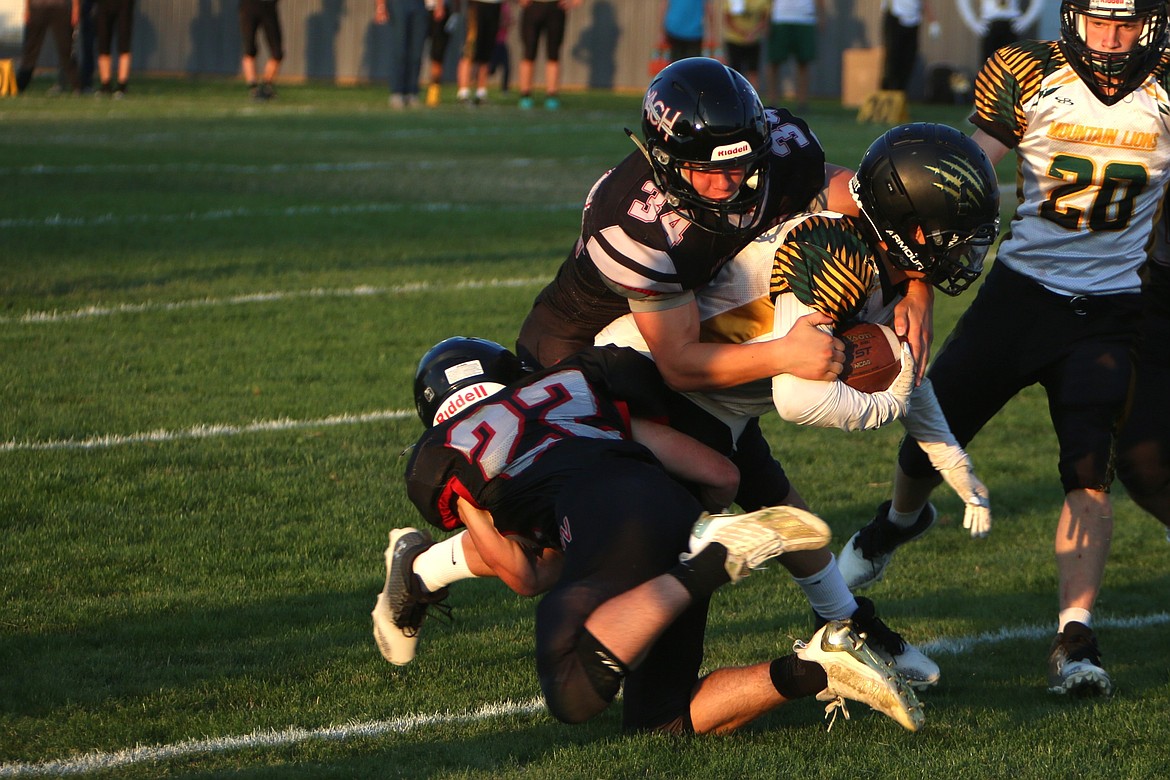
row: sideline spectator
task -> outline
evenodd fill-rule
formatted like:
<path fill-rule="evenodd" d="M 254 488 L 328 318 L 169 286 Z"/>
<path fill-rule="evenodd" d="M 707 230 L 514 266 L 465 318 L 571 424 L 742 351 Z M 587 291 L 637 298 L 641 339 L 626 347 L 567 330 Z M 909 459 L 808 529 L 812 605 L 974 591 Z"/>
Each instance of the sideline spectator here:
<path fill-rule="evenodd" d="M 715 21 L 713 17 L 713 5 L 711 0 L 663 0 L 661 18 L 662 40 L 658 48 L 669 51 L 669 57 L 672 62 L 687 58 L 702 56 L 706 39 L 715 30 Z"/>
<path fill-rule="evenodd" d="M 500 91 L 506 94 L 509 90 L 511 73 L 511 65 L 510 50 L 508 44 L 508 32 L 512 22 L 512 15 L 511 6 L 507 3 L 502 3 L 500 11 L 500 20 L 497 30 L 491 56 L 488 65 L 488 74 L 490 78 L 500 71 Z"/>
<path fill-rule="evenodd" d="M 746 77 L 759 93 L 761 89 L 759 77 L 764 34 L 769 26 L 770 0 L 723 0 L 723 43 L 727 65 Z"/>
<path fill-rule="evenodd" d="M 240 0 L 239 12 L 240 28 L 244 53 L 242 57 L 242 72 L 251 97 L 258 101 L 267 101 L 276 97 L 274 82 L 279 72 L 284 55 L 282 33 L 277 7 L 278 0 Z M 256 57 L 258 53 L 257 32 L 263 30 L 269 56 L 264 68 L 262 84 L 257 81 Z"/>
<path fill-rule="evenodd" d="M 771 69 L 770 90 L 773 105 L 781 105 L 782 101 L 780 72 L 782 64 L 791 58 L 796 61 L 795 84 L 795 100 L 799 111 L 807 110 L 809 79 L 809 67 L 817 58 L 817 39 L 825 17 L 824 0 L 774 0 L 772 7 L 768 57 Z"/>
<path fill-rule="evenodd" d="M 519 67 L 520 109 L 531 109 L 534 104 L 531 94 L 539 39 L 544 36 L 546 47 L 545 90 L 545 108 L 551 110 L 559 109 L 560 55 L 563 43 L 568 10 L 580 4 L 580 0 L 520 0 L 522 8 L 520 23 L 523 52 Z"/>
<path fill-rule="evenodd" d="M 507 0 L 469 0 L 466 11 L 466 33 L 463 55 L 458 66 L 458 79 L 457 100 L 462 103 L 476 105 L 486 102 L 488 96 L 487 85 L 490 64 L 495 47 L 502 12 L 501 7 Z M 472 96 L 473 84 L 475 92 Z"/>
<path fill-rule="evenodd" d="M 111 95 L 115 98 L 123 98 L 126 92 L 131 65 L 131 44 L 134 10 L 134 0 L 97 0 L 96 17 L 96 36 L 98 56 L 97 63 L 100 82 L 100 95 Z M 118 43 L 117 82 L 113 85 L 112 44 L 116 32 Z"/>
<path fill-rule="evenodd" d="M 80 19 L 80 0 L 25 0 L 25 25 L 21 59 L 16 76 L 18 92 L 24 92 L 31 81 L 46 33 L 52 33 L 57 52 L 60 71 L 60 83 L 53 86 L 51 92 L 57 92 L 66 89 L 78 95 L 81 88 L 77 64 L 74 59 L 72 48 L 74 30 Z"/>
<path fill-rule="evenodd" d="M 927 22 L 928 32 L 931 38 L 939 37 L 941 29 L 930 0 L 883 0 L 883 21 L 882 36 L 885 53 L 881 89 L 905 92 L 913 73 L 919 53 L 919 30 L 923 21 Z"/>
<path fill-rule="evenodd" d="M 463 0 L 427 0 L 426 4 L 430 13 L 429 82 L 424 103 L 430 108 L 441 104 L 441 86 L 447 49 L 453 35 L 462 23 L 461 12 Z"/>
<path fill-rule="evenodd" d="M 1043 0 L 955 0 L 956 4 L 966 26 L 977 36 L 981 37 L 981 64 L 991 57 L 997 49 L 1015 42 L 1025 37 L 1027 32 L 1035 22 L 1044 4 Z M 976 16 L 972 7 L 973 3 L 978 3 L 979 12 Z M 1026 2 L 1027 10 L 1023 12 L 1021 6 Z"/>
<path fill-rule="evenodd" d="M 429 14 L 423 0 L 377 0 L 375 8 L 375 24 L 390 26 L 391 60 L 389 78 L 389 104 L 392 109 L 399 110 L 415 106 L 418 101 L 421 64 L 429 22 L 433 17 L 433 12 Z"/>
<path fill-rule="evenodd" d="M 95 8 L 98 0 L 81 0 L 79 18 L 76 31 L 74 54 L 78 64 L 81 89 L 84 94 L 93 90 L 94 83 L 94 76 L 96 69 L 96 36 L 95 31 L 96 17 Z"/>

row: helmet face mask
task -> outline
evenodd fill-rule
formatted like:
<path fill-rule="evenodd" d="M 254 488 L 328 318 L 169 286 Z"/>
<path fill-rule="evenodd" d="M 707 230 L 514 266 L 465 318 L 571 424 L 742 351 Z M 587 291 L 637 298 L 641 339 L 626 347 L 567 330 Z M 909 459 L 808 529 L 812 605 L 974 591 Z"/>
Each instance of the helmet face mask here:
<path fill-rule="evenodd" d="M 642 129 L 647 157 L 653 171 L 655 182 L 670 203 L 692 222 L 709 231 L 722 234 L 739 234 L 756 228 L 757 206 L 764 195 L 763 182 L 771 142 L 762 104 L 753 87 L 741 75 L 714 59 L 690 58 L 672 63 L 655 77 L 644 96 Z M 720 175 L 743 182 L 731 197 L 711 197 L 692 184 L 693 173 Z"/>
<path fill-rule="evenodd" d="M 1164 0 L 1061 0 L 1061 44 L 1069 63 L 1103 103 L 1111 106 L 1138 88 L 1159 61 L 1167 32 L 1167 12 Z M 1127 52 L 1109 52 L 1093 50 L 1088 43 L 1091 20 L 1142 24 L 1142 30 L 1133 47 Z"/>
<path fill-rule="evenodd" d="M 884 245 L 889 264 L 904 271 L 921 274 L 923 279 L 948 295 L 955 296 L 967 289 L 982 273 L 984 260 L 999 231 L 998 182 L 991 161 L 973 140 L 950 126 L 927 123 L 914 123 L 893 128 L 874 142 L 866 153 L 849 187 L 873 236 Z"/>
<path fill-rule="evenodd" d="M 429 428 L 489 397 L 526 373 L 517 357 L 500 344 L 482 339 L 466 337 L 451 337 L 437 344 L 424 354 L 415 373 L 414 392 L 417 412 L 424 425 Z"/>

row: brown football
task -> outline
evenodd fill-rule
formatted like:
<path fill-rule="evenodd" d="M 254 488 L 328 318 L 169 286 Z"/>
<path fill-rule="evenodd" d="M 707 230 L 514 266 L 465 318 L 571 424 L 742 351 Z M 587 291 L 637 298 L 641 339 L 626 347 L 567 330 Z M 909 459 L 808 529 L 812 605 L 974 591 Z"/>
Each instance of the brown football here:
<path fill-rule="evenodd" d="M 838 328 L 837 336 L 845 342 L 845 357 L 843 370 L 839 378 L 851 387 L 862 392 L 870 393 L 885 391 L 897 376 L 901 368 L 901 348 L 897 337 L 891 329 L 883 325 L 872 323 L 852 322 Z"/>

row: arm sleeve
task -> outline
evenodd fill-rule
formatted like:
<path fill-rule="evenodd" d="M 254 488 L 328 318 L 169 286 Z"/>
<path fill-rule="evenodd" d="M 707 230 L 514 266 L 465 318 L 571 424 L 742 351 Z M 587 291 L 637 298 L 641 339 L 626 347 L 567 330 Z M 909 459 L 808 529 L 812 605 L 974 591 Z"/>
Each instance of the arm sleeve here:
<path fill-rule="evenodd" d="M 938 443 L 958 447 L 958 443 L 950 429 L 936 397 L 929 379 L 925 378 L 912 394 L 908 413 L 902 419 L 902 423 L 908 435 L 917 442 Z"/>
<path fill-rule="evenodd" d="M 865 393 L 858 391 L 839 381 L 819 381 L 803 379 L 787 374 L 782 374 L 773 378 L 772 385 L 773 403 L 780 416 L 789 422 L 816 427 L 834 427 L 849 431 L 873 429 L 887 424 L 904 413 L 905 401 L 888 390 L 878 393 Z M 799 317 L 812 313 L 814 309 L 798 301 L 794 294 L 783 294 L 776 299 L 776 316 L 773 337 L 780 338 L 788 332 Z"/>

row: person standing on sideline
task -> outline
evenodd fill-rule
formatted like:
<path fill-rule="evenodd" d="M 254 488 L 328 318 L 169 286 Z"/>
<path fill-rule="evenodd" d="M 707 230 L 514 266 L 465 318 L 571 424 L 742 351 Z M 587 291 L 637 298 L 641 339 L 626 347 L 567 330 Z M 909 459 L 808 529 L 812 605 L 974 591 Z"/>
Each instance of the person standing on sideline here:
<path fill-rule="evenodd" d="M 885 57 L 881 82 L 881 90 L 906 91 L 918 59 L 920 26 L 925 20 L 930 38 L 937 38 L 942 32 L 930 0 L 882 0 L 883 16 L 882 38 L 885 49 Z"/>
<path fill-rule="evenodd" d="M 782 101 L 780 72 L 782 64 L 791 58 L 795 60 L 795 99 L 797 110 L 803 111 L 807 109 L 809 85 L 809 66 L 817 58 L 817 38 L 824 25 L 825 11 L 824 0 L 774 0 L 772 5 L 768 55 L 771 74 L 769 87 L 773 105 L 780 105 Z"/>
<path fill-rule="evenodd" d="M 1059 694 L 1110 695 L 1114 686 L 1102 663 L 1091 615 L 1101 588 L 1113 532 L 1112 485 L 1117 431 L 1131 391 L 1138 328 L 1141 321 L 1141 272 L 1170 175 L 1170 160 L 1164 151 L 1170 141 L 1170 54 L 1166 53 L 1167 11 L 1165 0 L 1062 0 L 1060 41 L 1022 41 L 997 51 L 982 67 L 975 84 L 974 138 L 995 163 L 1016 150 L 1019 203 L 987 279 L 928 372 L 941 407 L 959 444 L 965 447 L 1005 404 L 1030 385 L 1043 385 L 1059 447 L 1058 470 L 1065 495 L 1054 532 L 1059 611 L 1048 659 L 1048 691 Z M 881 578 L 897 547 L 921 536 L 934 524 L 935 512 L 928 499 L 941 479 L 919 448 L 905 439 L 900 449 L 891 502 L 881 505 L 873 520 L 847 542 L 838 562 L 850 587 L 863 587 Z"/>
<path fill-rule="evenodd" d="M 94 76 L 96 69 L 96 35 L 95 31 L 96 17 L 95 11 L 98 0 L 80 0 L 80 12 L 74 45 L 74 53 L 78 64 L 80 85 L 83 93 L 92 91 L 94 84 Z"/>
<path fill-rule="evenodd" d="M 568 10 L 580 4 L 580 0 L 520 0 L 522 8 L 520 22 L 522 57 L 519 68 L 520 109 L 531 109 L 534 105 L 532 93 L 536 57 L 540 38 L 544 36 L 546 47 L 545 90 L 545 108 L 551 110 L 559 109 L 560 55 L 563 43 Z"/>
<path fill-rule="evenodd" d="M 278 75 L 284 55 L 282 30 L 277 9 L 277 0 L 240 0 L 239 12 L 240 28 L 243 46 L 242 72 L 251 97 L 258 101 L 267 101 L 276 97 L 274 82 Z M 258 54 L 257 35 L 259 31 L 263 31 L 269 55 L 263 71 L 263 81 L 258 83 L 256 60 Z"/>
<path fill-rule="evenodd" d="M 1022 39 L 1035 22 L 1044 4 L 1044 0 L 956 0 L 957 7 L 964 22 L 971 32 L 981 39 L 981 63 L 990 58 L 996 50 Z M 977 15 L 973 7 L 976 3 L 978 8 Z M 1026 3 L 1026 12 L 1021 8 Z"/>
<path fill-rule="evenodd" d="M 131 45 L 134 11 L 134 0 L 98 0 L 96 10 L 96 35 L 98 55 L 97 62 L 100 85 L 99 95 L 112 95 L 116 98 L 124 97 L 127 89 L 131 63 Z M 112 59 L 112 45 L 115 33 L 118 40 L 117 81 L 113 84 L 114 71 Z"/>
<path fill-rule="evenodd" d="M 747 78 L 757 91 L 761 91 L 759 76 L 764 35 L 768 31 L 771 0 L 723 0 L 723 44 L 727 65 Z"/>
<path fill-rule="evenodd" d="M 463 54 L 459 63 L 457 76 L 458 80 L 457 100 L 462 103 L 480 104 L 486 101 L 488 96 L 487 85 L 492 56 L 494 51 L 502 13 L 502 5 L 509 0 L 468 0 L 466 12 L 466 34 Z M 474 97 L 472 91 L 474 85 Z"/>
<path fill-rule="evenodd" d="M 79 94 L 81 88 L 77 65 L 72 51 L 74 30 L 80 19 L 80 0 L 25 0 L 25 25 L 21 57 L 16 76 L 17 92 L 24 92 L 31 81 L 46 33 L 52 32 L 60 66 L 60 80 L 65 86 L 55 85 L 51 91 L 55 92 L 59 89 L 65 89 Z"/>
<path fill-rule="evenodd" d="M 426 107 L 435 107 L 441 104 L 441 87 L 447 48 L 454 32 L 461 23 L 460 12 L 463 0 L 426 0 L 426 5 L 430 15 L 429 30 L 429 80 L 425 100 Z"/>
<path fill-rule="evenodd" d="M 715 26 L 712 0 L 662 0 L 661 19 L 662 41 L 657 48 L 669 51 L 669 57 L 672 62 L 692 57 L 702 56 L 706 37 L 712 34 Z"/>
<path fill-rule="evenodd" d="M 389 80 L 389 104 L 392 109 L 399 110 L 412 107 L 418 104 L 421 64 L 427 32 L 434 13 L 428 13 L 424 0 L 376 0 L 374 23 L 389 26 L 391 45 L 391 58 Z"/>

